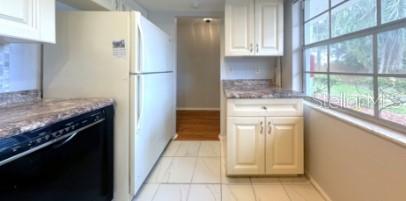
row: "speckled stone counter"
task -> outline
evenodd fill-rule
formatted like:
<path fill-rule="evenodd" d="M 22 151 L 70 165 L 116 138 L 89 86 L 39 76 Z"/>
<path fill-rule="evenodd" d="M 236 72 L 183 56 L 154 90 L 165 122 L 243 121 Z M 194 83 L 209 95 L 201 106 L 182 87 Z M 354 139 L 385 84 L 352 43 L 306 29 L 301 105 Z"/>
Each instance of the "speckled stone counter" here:
<path fill-rule="evenodd" d="M 115 102 L 111 99 L 99 98 L 87 98 L 85 99 L 66 99 L 40 100 L 16 104 L 10 104 L 0 108 L 0 139 L 20 134 L 50 125 L 57 122 L 105 107 L 113 104 Z"/>
<path fill-rule="evenodd" d="M 304 94 L 301 92 L 289 90 L 285 90 L 278 87 L 272 86 L 272 80 L 223 80 L 223 87 L 226 98 L 231 99 L 258 99 L 281 98 L 304 98 Z"/>
<path fill-rule="evenodd" d="M 21 91 L 4 93 L 0 93 L 0 108 L 5 107 L 21 104 L 28 102 L 40 101 L 41 99 L 41 94 L 39 90 L 28 90 L 24 91 Z"/>

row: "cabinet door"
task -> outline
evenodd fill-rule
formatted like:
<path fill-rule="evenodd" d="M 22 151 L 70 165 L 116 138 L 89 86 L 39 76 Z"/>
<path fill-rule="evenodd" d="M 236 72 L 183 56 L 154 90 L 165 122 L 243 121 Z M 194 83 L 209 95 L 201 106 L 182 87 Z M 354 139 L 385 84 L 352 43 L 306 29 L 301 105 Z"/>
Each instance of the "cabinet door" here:
<path fill-rule="evenodd" d="M 254 45 L 255 39 L 254 32 L 254 0 L 227 0 L 225 8 L 225 56 L 246 56 L 254 54 Z"/>
<path fill-rule="evenodd" d="M 278 56 L 283 55 L 283 39 L 284 41 L 283 32 L 283 0 L 256 0 L 255 7 L 255 30 L 256 40 L 255 51 L 256 55 L 263 56 Z"/>
<path fill-rule="evenodd" d="M 31 39 L 39 38 L 40 34 L 37 21 L 38 19 L 38 14 L 39 0 L 13 0 L 6 3 L 3 2 L 0 8 L 0 35 L 21 38 Z"/>
<path fill-rule="evenodd" d="M 13 0 L 6 3 L 2 3 L 0 7 L 0 37 L 6 41 L 15 41 L 24 40 L 50 42 L 55 42 L 55 0 Z"/>
<path fill-rule="evenodd" d="M 303 161 L 303 117 L 273 117 L 271 118 L 267 118 L 266 161 L 266 174 L 304 174 Z"/>
<path fill-rule="evenodd" d="M 265 174 L 265 118 L 261 117 L 230 117 L 227 122 L 227 175 L 260 175 Z"/>

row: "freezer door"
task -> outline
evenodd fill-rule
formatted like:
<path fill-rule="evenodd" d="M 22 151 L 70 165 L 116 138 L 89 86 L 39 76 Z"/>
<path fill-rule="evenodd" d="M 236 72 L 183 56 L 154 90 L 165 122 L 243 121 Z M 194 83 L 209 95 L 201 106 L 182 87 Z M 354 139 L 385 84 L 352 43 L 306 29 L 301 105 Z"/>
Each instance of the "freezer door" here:
<path fill-rule="evenodd" d="M 175 133 L 175 114 L 173 73 L 161 73 L 159 74 L 151 74 L 132 76 L 133 89 L 137 97 L 133 97 L 132 108 L 133 121 L 131 136 L 132 134 L 131 179 L 131 192 L 134 196 L 140 188 L 144 181 L 168 143 Z"/>
<path fill-rule="evenodd" d="M 162 72 L 173 71 L 172 52 L 172 43 L 169 36 L 159 28 L 147 19 L 141 15 L 135 17 L 136 28 L 134 36 L 137 41 L 135 42 L 136 46 L 136 50 L 134 52 L 134 57 L 139 59 L 134 59 L 136 65 L 133 69 L 132 73 L 147 73 Z"/>

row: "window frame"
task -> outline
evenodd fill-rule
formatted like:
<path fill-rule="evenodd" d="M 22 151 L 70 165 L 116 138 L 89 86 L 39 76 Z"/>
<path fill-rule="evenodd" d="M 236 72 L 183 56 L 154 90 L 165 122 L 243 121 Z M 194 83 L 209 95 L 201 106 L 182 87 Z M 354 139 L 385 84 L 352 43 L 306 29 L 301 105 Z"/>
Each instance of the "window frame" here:
<path fill-rule="evenodd" d="M 306 74 L 323 75 L 327 75 L 327 92 L 328 99 L 325 101 L 314 97 L 306 96 L 306 100 L 343 113 L 386 127 L 405 133 L 406 126 L 381 118 L 379 112 L 379 101 L 375 101 L 373 108 L 373 115 L 370 115 L 359 112 L 349 108 L 339 107 L 331 103 L 330 98 L 331 91 L 330 80 L 330 75 L 370 76 L 373 80 L 373 92 L 374 100 L 378 100 L 379 96 L 379 90 L 378 79 L 384 77 L 406 78 L 406 74 L 378 74 L 378 35 L 385 32 L 397 30 L 402 28 L 406 28 L 406 17 L 382 24 L 381 0 L 376 0 L 376 25 L 368 28 L 334 37 L 332 37 L 332 23 L 331 25 L 332 10 L 352 0 L 345 0 L 331 7 L 331 0 L 328 0 L 328 9 L 306 20 L 305 17 L 305 0 L 299 0 L 301 5 L 301 12 L 300 16 L 301 28 L 301 38 L 302 52 L 301 56 L 302 74 L 302 82 L 303 90 L 306 94 L 307 89 L 306 82 Z M 372 36 L 372 55 L 373 73 L 367 73 L 330 72 L 330 46 L 337 43 L 348 41 L 352 39 L 362 38 L 363 37 Z M 327 13 L 329 17 L 328 39 L 323 40 L 307 44 L 305 44 L 306 34 L 304 30 L 306 23 L 319 17 Z M 327 72 L 312 72 L 306 70 L 306 50 L 312 48 L 323 47 L 327 47 Z"/>

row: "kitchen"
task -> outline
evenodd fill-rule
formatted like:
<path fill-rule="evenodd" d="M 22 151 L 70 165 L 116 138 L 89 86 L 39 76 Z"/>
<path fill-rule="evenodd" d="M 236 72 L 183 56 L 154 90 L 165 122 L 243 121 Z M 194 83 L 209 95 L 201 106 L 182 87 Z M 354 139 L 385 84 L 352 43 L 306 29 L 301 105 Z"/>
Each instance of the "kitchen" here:
<path fill-rule="evenodd" d="M 201 200 L 356 201 L 370 200 L 405 201 L 406 135 L 405 90 L 406 62 L 406 0 L 300 0 L 296 1 L 270 0 L 56 0 L 7 0 L 0 5 L 0 178 L 0 200 L 111 200 L 118 201 Z"/>

